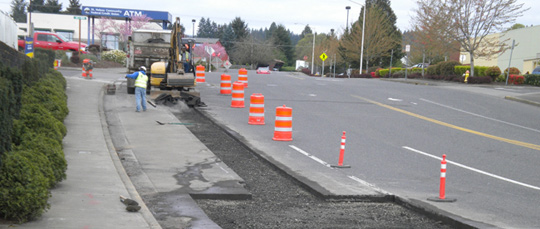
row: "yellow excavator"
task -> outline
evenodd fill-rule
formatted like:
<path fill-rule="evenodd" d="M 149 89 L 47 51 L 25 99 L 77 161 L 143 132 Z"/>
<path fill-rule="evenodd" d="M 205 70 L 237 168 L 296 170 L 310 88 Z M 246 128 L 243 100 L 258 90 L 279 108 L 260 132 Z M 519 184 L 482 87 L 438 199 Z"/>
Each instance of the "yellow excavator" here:
<path fill-rule="evenodd" d="M 180 24 L 180 19 L 178 16 L 172 27 L 170 45 L 168 61 L 154 62 L 151 66 L 151 85 L 155 87 L 159 87 L 160 90 L 171 90 L 175 89 L 180 91 L 180 97 L 190 106 L 200 106 L 204 104 L 201 101 L 199 92 L 195 91 L 196 81 L 195 73 L 189 73 L 187 69 L 184 69 L 184 63 L 189 60 L 190 66 L 194 65 L 192 56 L 192 52 L 194 45 L 194 39 L 182 39 L 183 35 Z M 181 52 L 182 47 L 186 47 L 189 53 L 189 57 L 186 61 Z"/>

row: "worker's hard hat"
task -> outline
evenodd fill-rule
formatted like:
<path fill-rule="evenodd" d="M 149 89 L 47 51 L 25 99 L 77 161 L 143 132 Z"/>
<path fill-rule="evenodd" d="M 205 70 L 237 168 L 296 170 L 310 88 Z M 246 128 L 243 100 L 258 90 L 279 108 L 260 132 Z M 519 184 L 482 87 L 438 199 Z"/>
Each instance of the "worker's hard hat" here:
<path fill-rule="evenodd" d="M 146 72 L 146 70 L 147 72 L 146 67 L 142 66 L 138 69 L 144 71 Z"/>

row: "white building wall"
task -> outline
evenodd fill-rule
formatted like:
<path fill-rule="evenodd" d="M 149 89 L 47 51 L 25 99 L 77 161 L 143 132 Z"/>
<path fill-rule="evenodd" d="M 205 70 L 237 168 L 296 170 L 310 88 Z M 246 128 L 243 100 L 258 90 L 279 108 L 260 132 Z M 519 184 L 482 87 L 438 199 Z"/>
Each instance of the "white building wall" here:
<path fill-rule="evenodd" d="M 540 54 L 540 42 L 537 37 L 540 37 L 540 26 L 533 26 L 509 31 L 501 36 L 501 41 L 508 39 L 505 43 L 511 47 L 512 43 L 512 40 L 516 39 L 515 40 L 516 45 L 512 54 L 511 67 L 516 67 L 523 73 L 528 72 L 526 71 L 532 72 L 534 67 L 529 62 L 536 60 L 538 61 L 537 54 Z M 498 65 L 502 71 L 508 67 L 510 56 L 511 50 L 508 50 L 498 57 Z"/>
<path fill-rule="evenodd" d="M 17 49 L 18 43 L 17 35 L 18 27 L 14 20 L 6 13 L 2 11 L 0 11 L 0 40 L 9 46 L 15 49 Z"/>

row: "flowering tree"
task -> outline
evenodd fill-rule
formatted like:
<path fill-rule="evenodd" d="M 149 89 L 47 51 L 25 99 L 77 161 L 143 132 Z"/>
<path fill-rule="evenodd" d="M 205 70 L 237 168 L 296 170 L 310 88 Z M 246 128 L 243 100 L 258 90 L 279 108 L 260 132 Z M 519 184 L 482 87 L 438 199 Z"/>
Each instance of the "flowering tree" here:
<path fill-rule="evenodd" d="M 94 34 L 99 37 L 102 34 L 120 34 L 120 41 L 123 42 L 127 41 L 127 37 L 131 35 L 133 30 L 138 29 L 143 29 L 147 27 L 148 23 L 151 19 L 145 15 L 140 16 L 132 16 L 129 22 L 115 20 L 111 18 L 103 18 L 96 23 L 94 31 Z"/>

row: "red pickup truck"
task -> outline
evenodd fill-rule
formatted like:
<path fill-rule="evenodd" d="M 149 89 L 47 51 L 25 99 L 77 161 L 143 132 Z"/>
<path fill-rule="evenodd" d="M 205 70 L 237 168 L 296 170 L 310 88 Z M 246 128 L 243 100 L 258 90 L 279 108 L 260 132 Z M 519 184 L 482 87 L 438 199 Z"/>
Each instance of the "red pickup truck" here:
<path fill-rule="evenodd" d="M 54 33 L 40 32 L 34 32 L 34 48 L 39 48 L 56 50 L 73 51 L 77 51 L 79 47 L 79 43 L 77 42 L 68 41 L 67 39 L 59 34 Z M 24 50 L 25 46 L 25 40 L 18 40 L 19 50 Z M 80 49 L 82 53 L 87 53 L 87 44 L 81 43 Z"/>

